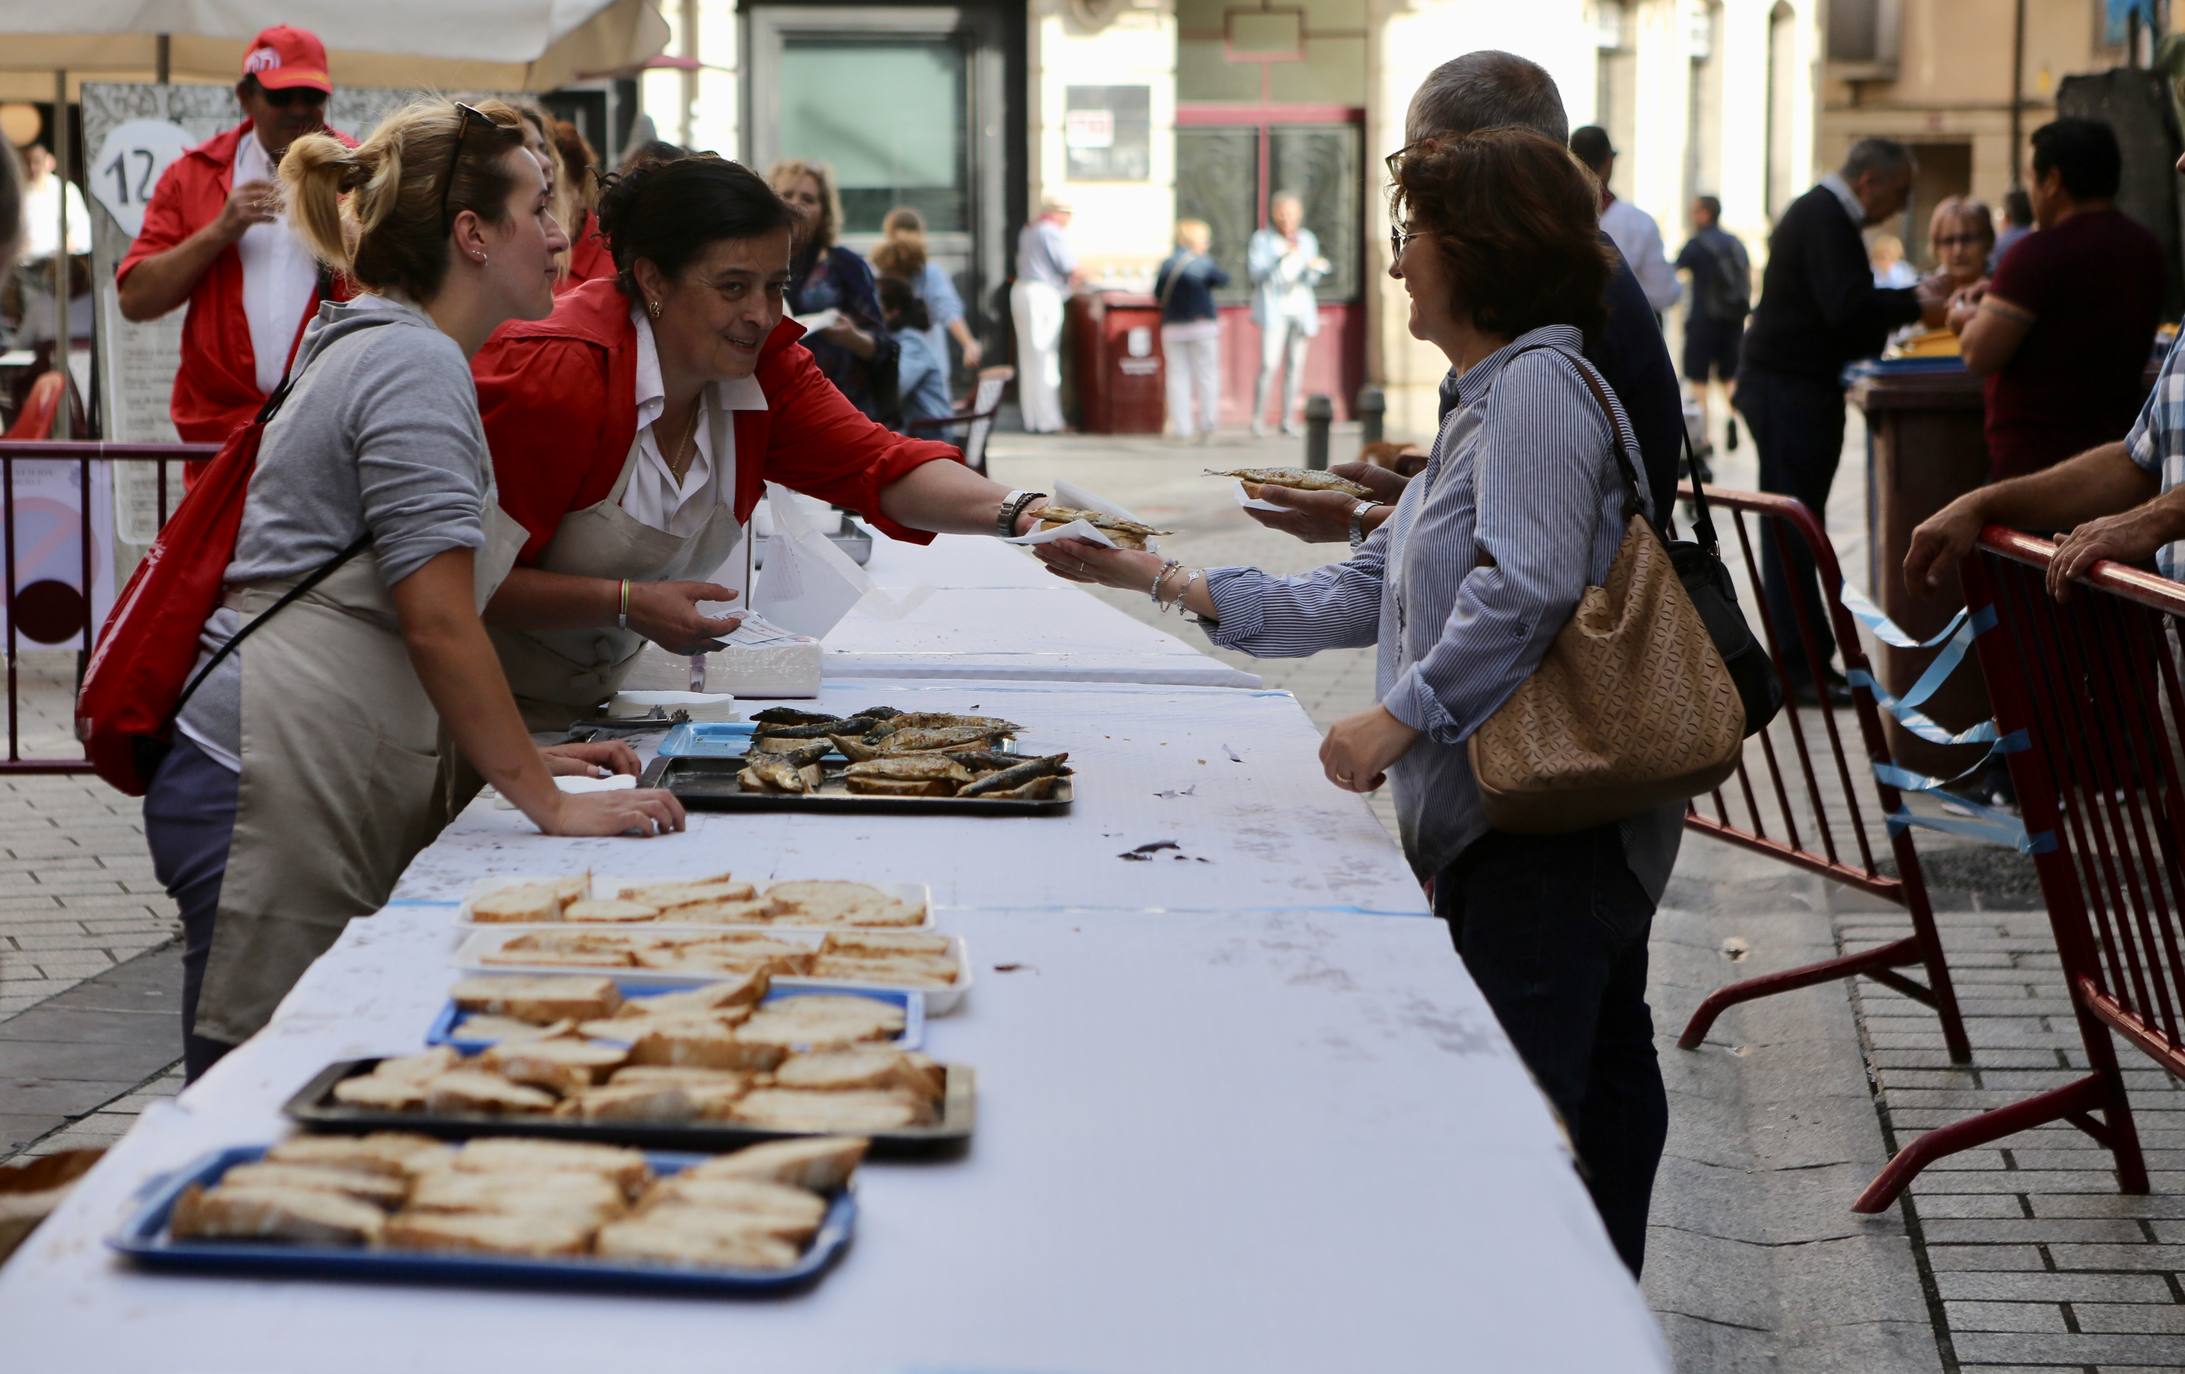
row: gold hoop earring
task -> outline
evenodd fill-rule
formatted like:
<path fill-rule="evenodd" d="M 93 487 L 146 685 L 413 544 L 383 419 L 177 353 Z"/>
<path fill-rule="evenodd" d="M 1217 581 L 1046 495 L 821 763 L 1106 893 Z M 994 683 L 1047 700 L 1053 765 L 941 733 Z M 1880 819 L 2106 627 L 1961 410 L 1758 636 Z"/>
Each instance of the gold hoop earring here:
<path fill-rule="evenodd" d="M 651 318 L 657 320 L 661 315 L 662 308 L 658 300 L 650 300 L 648 304 L 649 313 Z"/>

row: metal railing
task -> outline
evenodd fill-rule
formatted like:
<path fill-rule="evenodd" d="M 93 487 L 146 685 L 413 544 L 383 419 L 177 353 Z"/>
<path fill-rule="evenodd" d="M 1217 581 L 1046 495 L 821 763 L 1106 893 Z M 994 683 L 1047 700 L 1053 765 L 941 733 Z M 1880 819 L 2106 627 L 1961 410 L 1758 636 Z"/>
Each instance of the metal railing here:
<path fill-rule="evenodd" d="M 156 464 L 156 517 L 163 526 L 180 494 L 169 478 L 168 463 L 212 458 L 220 446 L 207 444 L 128 444 L 76 441 L 0 440 L 0 580 L 6 607 L 6 755 L 0 759 L 0 773 L 56 774 L 90 772 L 90 764 L 82 757 L 24 758 L 21 747 L 20 655 L 23 637 L 16 528 L 16 480 L 19 463 L 76 463 L 78 470 L 78 544 L 83 612 L 54 639 L 40 637 L 39 647 L 65 647 L 69 640 L 77 641 L 79 674 L 99 628 L 92 613 L 94 587 L 93 464 L 112 462 Z"/>
<path fill-rule="evenodd" d="M 1792 586 L 1803 576 L 1817 581 L 1847 673 L 1871 669 L 1860 646 L 1856 624 L 1841 603 L 1843 576 L 1832 543 L 1807 506 L 1786 496 L 1710 489 L 1708 505 L 1729 518 L 1721 549 L 1725 559 L 1743 558 L 1750 598 L 1785 694 L 1782 715 L 1767 729 L 1749 739 L 1734 781 L 1690 804 L 1686 828 L 1735 844 L 1904 907 L 1911 933 L 1874 948 L 1727 985 L 1707 997 L 1692 1015 L 1678 1042 L 1686 1050 L 1697 1048 L 1718 1016 L 1731 1005 L 1840 978 L 1864 975 L 1936 1010 L 1953 1061 L 1969 1060 L 1970 1049 L 1910 831 L 1884 819 L 1902 809 L 1900 793 L 1874 776 L 1874 765 L 1892 761 L 1873 696 L 1859 691 L 1845 708 L 1800 704 L 1794 688 L 1804 684 L 1817 702 L 1827 702 L 1828 629 L 1810 624 L 1804 598 L 1788 597 L 1797 624 L 1778 626 L 1763 596 L 1760 552 L 1771 554 Z M 1812 680 L 1795 685 L 1784 677 L 1784 634 L 1796 633 Z M 1877 861 L 1877 838 L 1896 865 L 1887 873 Z M 1838 714 L 1849 715 L 1857 730 L 1856 741 L 1847 740 Z M 1921 985 L 1902 970 L 1924 968 L 1928 981 Z M 1773 540 L 1756 540 L 1755 525 L 1772 531 Z M 1803 570 L 1791 552 L 1795 545 L 1808 557 Z"/>
<path fill-rule="evenodd" d="M 2007 759 L 2090 1072 L 2066 1084 L 1919 1136 L 1899 1152 L 1855 1206 L 1870 1213 L 1884 1207 L 1932 1161 L 2043 1124 L 2067 1120 L 2111 1152 L 2122 1191 L 2142 1194 L 2149 1182 L 2111 1032 L 2175 1075 L 2185 1076 L 2185 765 L 2176 723 L 2185 719 L 2179 637 L 2185 617 L 2185 585 L 2124 565 L 2103 561 L 2075 581 L 2059 603 L 2044 584 L 2056 547 L 2048 541 L 1991 526 L 1961 567 L 1969 602 L 1994 611 L 1995 625 L 1975 641 L 2005 739 L 2022 744 Z"/>

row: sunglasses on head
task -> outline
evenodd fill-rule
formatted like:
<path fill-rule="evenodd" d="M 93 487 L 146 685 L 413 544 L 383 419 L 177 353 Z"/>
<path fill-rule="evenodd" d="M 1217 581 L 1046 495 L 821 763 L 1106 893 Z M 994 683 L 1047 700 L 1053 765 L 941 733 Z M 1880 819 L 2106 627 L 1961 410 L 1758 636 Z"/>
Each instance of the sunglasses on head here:
<path fill-rule="evenodd" d="M 287 110 L 299 104 L 309 106 L 324 105 L 328 99 L 328 93 L 315 88 L 297 87 L 279 90 L 263 89 L 262 93 L 267 101 L 276 108 Z"/>

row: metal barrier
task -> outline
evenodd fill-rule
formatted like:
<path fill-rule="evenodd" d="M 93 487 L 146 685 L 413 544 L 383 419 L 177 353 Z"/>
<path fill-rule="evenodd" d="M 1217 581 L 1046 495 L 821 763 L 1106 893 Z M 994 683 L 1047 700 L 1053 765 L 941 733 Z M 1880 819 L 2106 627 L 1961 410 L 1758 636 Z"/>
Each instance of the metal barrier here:
<path fill-rule="evenodd" d="M 2044 578 L 2056 548 L 2051 542 L 1991 526 L 1961 569 L 1973 607 L 1993 609 L 1995 626 L 1975 640 L 2004 737 L 2024 740 L 2007 758 L 2090 1072 L 2061 1087 L 1923 1134 L 1902 1149 L 1854 1206 L 1864 1213 L 1885 1208 L 1922 1168 L 1937 1159 L 2038 1125 L 2067 1120 L 2111 1152 L 2122 1192 L 2146 1193 L 2148 1176 L 2110 1032 L 2114 1031 L 2173 1074 L 2185 1076 L 2185 786 L 2176 722 L 2185 719 L 2178 634 L 2185 617 L 2185 586 L 2136 569 L 2105 561 L 2077 580 L 2061 604 L 2048 595 Z"/>
<path fill-rule="evenodd" d="M 1911 921 L 1911 934 L 1872 949 L 1730 984 L 1712 993 L 1696 1008 L 1678 1042 L 1686 1050 L 1697 1048 L 1720 1013 L 1738 1003 L 1859 974 L 1873 979 L 1937 1010 L 1952 1060 L 1968 1061 L 1970 1049 L 1910 833 L 1885 821 L 1903 808 L 1899 791 L 1875 778 L 1872 765 L 1892 762 L 1873 696 L 1859 691 L 1846 709 L 1857 724 L 1864 760 L 1853 763 L 1835 710 L 1801 703 L 1787 680 L 1783 712 L 1778 721 L 1749 740 L 1734 781 L 1687 808 L 1686 828 L 1744 847 L 1902 906 Z M 1812 670 L 1814 699 L 1825 702 L 1828 646 L 1807 620 L 1803 598 L 1789 597 L 1798 624 L 1778 627 L 1759 591 L 1762 581 L 1753 526 L 1760 521 L 1775 537 L 1761 542 L 1794 586 L 1800 576 L 1817 578 L 1847 673 L 1868 669 L 1854 620 L 1841 604 L 1842 574 L 1832 544 L 1813 514 L 1799 501 L 1776 495 L 1710 489 L 1709 506 L 1727 515 L 1736 540 L 1723 539 L 1724 557 L 1742 552 L 1752 608 L 1757 609 L 1779 678 L 1783 678 L 1783 633 L 1796 632 Z M 1860 794 L 1870 788 L 1897 873 L 1881 871 Z M 1791 554 L 1793 542 L 1811 559 L 1811 571 L 1801 572 Z M 1923 985 L 1901 971 L 1924 966 L 1928 981 Z"/>
<path fill-rule="evenodd" d="M 78 514 L 81 604 L 54 612 L 64 623 L 44 624 L 45 608 L 33 604 L 28 611 L 39 623 L 41 644 L 49 647 L 70 639 L 80 639 L 78 673 L 98 630 L 90 611 L 94 583 L 91 508 L 92 464 L 104 462 L 148 462 L 157 464 L 157 514 L 163 525 L 179 495 L 170 491 L 167 463 L 211 458 L 220 446 L 207 444 L 162 445 L 30 440 L 0 440 L 0 576 L 6 611 L 6 756 L 0 759 L 0 772 L 45 774 L 90 772 L 89 762 L 82 758 L 23 758 L 21 751 L 19 661 L 25 609 L 18 584 L 18 551 L 16 547 L 16 465 L 34 462 L 72 462 L 78 465 L 80 499 Z"/>

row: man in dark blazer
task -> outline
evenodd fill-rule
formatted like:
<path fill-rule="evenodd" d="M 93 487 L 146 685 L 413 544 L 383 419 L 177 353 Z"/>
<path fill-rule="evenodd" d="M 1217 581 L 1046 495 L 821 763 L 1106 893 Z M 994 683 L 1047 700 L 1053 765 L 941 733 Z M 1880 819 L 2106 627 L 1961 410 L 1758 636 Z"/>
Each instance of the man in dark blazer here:
<path fill-rule="evenodd" d="M 1842 167 L 1790 204 L 1774 227 L 1759 300 L 1744 339 L 1735 406 L 1745 416 L 1757 450 L 1761 489 L 1799 499 L 1822 519 L 1840 456 L 1846 423 L 1842 371 L 1851 361 L 1879 354 L 1891 330 L 1914 321 L 1941 322 L 1948 297 L 1938 280 L 1896 290 L 1876 287 L 1861 230 L 1899 214 L 1907 204 L 1915 163 L 1907 147 L 1889 139 L 1865 138 L 1853 145 Z M 1841 675 L 1828 665 L 1834 646 L 1809 559 L 1800 545 L 1790 547 L 1796 577 L 1786 580 L 1773 545 L 1771 522 L 1764 522 L 1762 558 L 1765 596 L 1790 689 L 1805 701 L 1848 701 Z M 1793 600 L 1793 584 L 1823 662 L 1809 666 Z M 1812 668 L 1823 670 L 1823 685 L 1816 689 Z"/>

